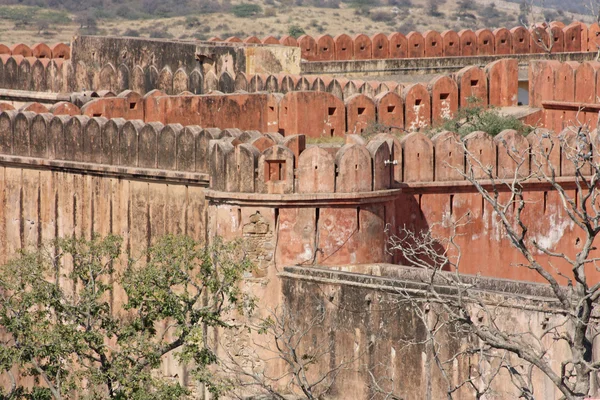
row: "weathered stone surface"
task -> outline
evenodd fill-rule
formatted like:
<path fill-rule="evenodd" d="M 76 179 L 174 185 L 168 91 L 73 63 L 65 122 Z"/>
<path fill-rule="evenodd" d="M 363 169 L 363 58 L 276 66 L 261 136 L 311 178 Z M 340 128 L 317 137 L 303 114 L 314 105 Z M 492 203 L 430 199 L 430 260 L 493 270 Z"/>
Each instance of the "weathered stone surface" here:
<path fill-rule="evenodd" d="M 367 35 L 363 34 L 358 34 L 353 37 L 354 55 L 354 59 L 359 60 L 365 60 L 372 59 L 372 44 L 371 40 Z"/>
<path fill-rule="evenodd" d="M 446 57 L 455 57 L 460 56 L 460 39 L 459 34 L 452 30 L 447 30 L 441 33 L 443 43 L 443 55 Z"/>
<path fill-rule="evenodd" d="M 328 61 L 335 60 L 335 43 L 333 39 L 330 35 L 321 35 L 316 38 L 317 46 L 317 56 L 316 56 L 319 61 Z"/>
<path fill-rule="evenodd" d="M 495 54 L 500 55 L 505 55 L 512 54 L 513 49 L 512 48 L 512 36 L 509 30 L 505 28 L 498 28 L 493 31 L 494 36 L 495 40 Z"/>
<path fill-rule="evenodd" d="M 393 171 L 390 163 L 392 160 L 392 155 L 387 141 L 376 139 L 368 143 L 367 148 L 371 154 L 373 163 L 373 185 L 372 190 L 385 190 L 392 187 L 392 177 Z"/>
<path fill-rule="evenodd" d="M 444 48 L 443 39 L 439 32 L 431 30 L 428 30 L 423 33 L 425 47 L 425 51 L 424 53 L 425 57 L 442 57 Z"/>
<path fill-rule="evenodd" d="M 377 33 L 371 37 L 372 47 L 372 59 L 386 59 L 390 57 L 390 43 L 388 38 L 385 34 L 381 33 Z"/>
<path fill-rule="evenodd" d="M 102 163 L 103 159 L 102 136 L 103 127 L 108 120 L 102 117 L 95 118 L 90 118 L 83 128 L 83 162 Z"/>
<path fill-rule="evenodd" d="M 400 95 L 394 92 L 384 92 L 375 97 L 375 104 L 377 112 L 377 122 L 389 128 L 390 132 L 397 133 L 401 132 L 404 128 L 404 106 L 402 98 Z"/>
<path fill-rule="evenodd" d="M 495 37 L 493 33 L 488 29 L 480 29 L 475 32 L 477 39 L 477 54 L 482 55 L 491 55 L 495 54 Z"/>
<path fill-rule="evenodd" d="M 405 107 L 405 129 L 409 132 L 417 131 L 430 125 L 431 123 L 431 101 L 429 93 L 424 85 L 419 83 L 404 87 L 403 94 L 403 99 Z"/>
<path fill-rule="evenodd" d="M 466 149 L 466 174 L 475 178 L 476 179 L 483 179 L 495 176 L 496 172 L 496 146 L 491 136 L 485 132 L 475 131 L 464 137 L 464 141 Z"/>
<path fill-rule="evenodd" d="M 298 46 L 301 50 L 301 54 L 302 58 L 308 61 L 314 61 L 317 57 L 317 43 L 314 38 L 308 35 L 301 35 L 297 40 Z"/>
<path fill-rule="evenodd" d="M 489 93 L 489 105 L 500 107 L 516 106 L 518 102 L 518 63 L 516 59 L 503 59 L 491 63 L 486 66 L 485 71 L 488 77 Z"/>
<path fill-rule="evenodd" d="M 473 56 L 477 55 L 478 48 L 477 47 L 477 38 L 476 34 L 472 31 L 468 29 L 464 29 L 458 32 L 460 40 L 461 56 Z"/>
<path fill-rule="evenodd" d="M 440 76 L 431 80 L 428 85 L 428 89 L 431 95 L 431 104 L 432 122 L 434 125 L 442 123 L 445 120 L 453 119 L 458 109 L 459 102 L 458 89 L 456 82 L 447 76 Z"/>
<path fill-rule="evenodd" d="M 302 152 L 298 158 L 298 193 L 331 193 L 335 192 L 335 164 L 334 157 L 327 151 L 317 146 L 314 146 Z"/>
<path fill-rule="evenodd" d="M 101 142 L 102 150 L 102 164 L 119 165 L 119 158 L 120 152 L 119 139 L 121 136 L 120 130 L 121 131 L 126 122 L 124 119 L 117 118 L 106 121 L 102 128 L 102 138 Z"/>
<path fill-rule="evenodd" d="M 373 184 L 373 176 L 371 155 L 365 146 L 354 144 L 346 144 L 337 153 L 335 157 L 335 162 L 338 172 L 335 182 L 335 191 L 341 193 L 367 192 L 372 190 Z"/>
<path fill-rule="evenodd" d="M 520 26 L 511 29 L 513 54 L 526 54 L 530 52 L 530 44 L 531 36 L 529 32 L 526 28 Z"/>
<path fill-rule="evenodd" d="M 404 182 L 428 182 L 433 181 L 434 175 L 434 163 L 433 144 L 429 138 L 422 134 L 416 132 L 406 135 L 401 141 L 404 152 Z"/>
<path fill-rule="evenodd" d="M 409 32 L 406 36 L 408 49 L 407 54 L 407 58 L 420 58 L 425 56 L 425 42 L 423 37 L 421 33 L 412 31 L 414 32 Z"/>
<path fill-rule="evenodd" d="M 64 155 L 66 160 L 83 162 L 84 139 L 83 134 L 84 136 L 83 128 L 89 120 L 89 117 L 85 116 L 73 116 L 68 119 L 64 125 L 65 149 L 65 153 Z"/>
<path fill-rule="evenodd" d="M 390 54 L 390 58 L 406 58 L 408 55 L 408 42 L 406 38 L 403 34 L 399 32 L 394 32 L 389 37 Z"/>
<path fill-rule="evenodd" d="M 375 113 L 375 104 L 370 98 L 362 94 L 358 94 L 346 99 L 345 104 L 346 110 L 347 132 L 350 134 L 360 134 L 370 125 L 374 123 L 376 118 Z"/>
<path fill-rule="evenodd" d="M 505 179 L 509 180 L 518 177 L 525 177 L 529 175 L 529 166 L 530 145 L 526 138 L 522 135 L 514 130 L 504 130 L 494 137 L 494 141 L 497 147 L 497 176 L 501 179 Z"/>
<path fill-rule="evenodd" d="M 432 140 L 435 150 L 435 181 L 456 181 L 465 179 L 461 173 L 464 173 L 464 150 L 460 138 L 456 133 L 445 131 L 435 135 Z"/>
<path fill-rule="evenodd" d="M 345 132 L 345 107 L 342 100 L 329 93 L 323 92 L 289 92 L 283 98 L 279 107 L 279 132 L 285 136 L 302 133 L 310 137 L 325 137 L 342 136 Z"/>
<path fill-rule="evenodd" d="M 260 156 L 258 163 L 258 171 L 257 190 L 261 193 L 273 193 L 280 194 L 293 193 L 294 189 L 294 155 L 290 149 L 279 145 L 275 145 L 265 150 Z"/>
<path fill-rule="evenodd" d="M 460 101 L 460 107 L 474 106 L 471 100 L 475 100 L 476 104 L 484 106 L 488 105 L 488 86 L 487 77 L 484 71 L 480 68 L 476 66 L 471 66 L 461 69 L 456 75 L 456 79 L 460 94 L 459 103 Z"/>

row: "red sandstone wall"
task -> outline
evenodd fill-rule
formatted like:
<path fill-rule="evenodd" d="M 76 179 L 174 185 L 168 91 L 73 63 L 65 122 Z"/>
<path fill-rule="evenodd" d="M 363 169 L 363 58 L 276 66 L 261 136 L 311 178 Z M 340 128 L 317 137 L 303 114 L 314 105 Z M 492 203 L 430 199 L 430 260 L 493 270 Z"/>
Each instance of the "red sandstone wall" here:
<path fill-rule="evenodd" d="M 32 158 L 56 166 L 76 168 L 83 162 L 89 168 L 113 165 L 145 171 L 156 170 L 157 176 L 172 170 L 189 177 L 198 172 L 210 174 L 211 188 L 226 196 L 271 194 L 292 195 L 303 205 L 280 209 L 274 216 L 279 219 L 277 234 L 295 246 L 277 248 L 278 263 L 315 262 L 335 265 L 389 261 L 390 257 L 385 251 L 385 225 L 393 230 L 405 225 L 417 229 L 434 228 L 440 236 L 447 232 L 437 223 L 455 221 L 470 212 L 472 223 L 462 228 L 458 241 L 464 248 L 463 272 L 517 279 L 537 279 L 534 275 L 505 266 L 520 261 L 518 254 L 509 246 L 493 213 L 478 194 L 464 182 L 459 172 L 465 169 L 465 158 L 454 134 L 445 132 L 431 139 L 418 133 L 410 134 L 401 139 L 387 134 L 376 135 L 367 145 L 350 142 L 333 153 L 321 147 L 305 147 L 303 135 L 284 137 L 276 133 L 264 134 L 254 131 L 207 129 L 177 124 L 147 123 L 78 115 L 73 117 L 30 112 L 3 111 L 0 115 L 0 155 L 17 163 L 30 163 Z M 559 251 L 571 254 L 581 233 L 565 216 L 556 194 L 545 187 L 533 183 L 524 185 L 524 196 L 529 202 L 523 219 L 530 225 L 529 235 Z M 481 164 L 494 166 L 493 173 L 500 178 L 514 175 L 515 164 L 507 151 L 530 159 L 530 148 L 548 147 L 542 135 L 533 133 L 526 139 L 512 131 L 505 131 L 493 139 L 484 132 L 475 132 L 463 139 L 469 151 L 477 157 Z M 560 152 L 569 152 L 557 146 L 551 155 L 557 176 L 567 178 L 575 173 Z M 221 230 L 227 231 L 232 219 L 216 217 Z M 529 174 L 530 162 L 526 161 L 518 172 L 524 176 Z M 333 200 L 318 200 L 318 193 Z M 322 203 L 313 207 L 302 201 Z M 244 213 L 250 213 L 252 206 L 244 206 Z M 317 230 L 319 238 L 316 249 L 314 235 Z M 314 229 L 303 229 L 311 223 Z M 562 265 L 554 265 L 566 273 Z M 393 190 L 402 186 L 402 192 Z M 548 261 L 540 254 L 542 262 Z"/>
<path fill-rule="evenodd" d="M 573 62 L 562 63 L 555 61 L 537 61 L 530 63 L 529 71 L 529 92 L 530 106 L 542 108 L 544 117 L 543 126 L 549 129 L 559 132 L 568 126 L 578 126 L 584 124 L 591 130 L 596 129 L 600 103 L 600 63 L 594 61 L 581 63 Z"/>
<path fill-rule="evenodd" d="M 266 132 L 279 132 L 284 135 L 303 134 L 313 137 L 341 136 L 347 133 L 359 133 L 375 121 L 387 126 L 390 131 L 414 131 L 452 117 L 459 107 L 468 106 L 467 98 L 474 96 L 480 99 L 481 103 L 500 107 L 516 105 L 517 97 L 518 65 L 515 59 L 503 59 L 490 64 L 483 69 L 475 66 L 465 68 L 455 75 L 434 79 L 427 85 L 418 84 L 405 87 L 395 82 L 362 81 L 328 77 L 284 75 L 253 75 L 237 74 L 235 81 L 226 72 L 214 84 L 225 91 L 242 90 L 261 93 L 241 94 L 216 94 L 199 96 L 187 94 L 169 96 L 158 90 L 151 91 L 143 97 L 131 91 L 125 91 L 115 97 L 97 98 L 85 104 L 80 112 L 84 115 L 111 118 L 140 119 L 147 122 L 176 123 L 184 125 L 199 125 L 204 127 L 233 128 Z M 282 92 L 286 94 L 265 94 L 264 91 L 275 93 Z"/>
<path fill-rule="evenodd" d="M 422 33 L 412 32 L 407 34 L 395 33 L 388 36 L 380 32 L 370 38 L 361 34 L 352 37 L 345 34 L 338 35 L 334 38 L 328 35 L 320 35 L 317 39 L 305 34 L 296 41 L 291 41 L 289 37 L 281 38 L 280 43 L 284 45 L 301 47 L 302 58 L 309 61 L 353 60 L 372 59 L 491 55 L 541 53 L 546 51 L 536 44 L 540 37 L 548 44 L 548 33 L 539 27 L 535 33 L 521 26 L 510 29 L 500 28 L 495 30 L 481 29 L 476 32 L 465 30 L 459 32 L 447 31 L 440 33 L 430 30 Z M 555 38 L 552 53 L 566 52 L 597 51 L 598 35 L 600 29 L 596 23 L 589 26 L 576 22 L 566 26 L 562 23 L 552 21 L 550 25 Z M 276 44 L 276 38 L 265 38 L 262 43 L 269 43 Z M 230 38 L 225 41 L 243 41 L 238 38 Z M 258 39 L 251 37 L 244 41 Z"/>

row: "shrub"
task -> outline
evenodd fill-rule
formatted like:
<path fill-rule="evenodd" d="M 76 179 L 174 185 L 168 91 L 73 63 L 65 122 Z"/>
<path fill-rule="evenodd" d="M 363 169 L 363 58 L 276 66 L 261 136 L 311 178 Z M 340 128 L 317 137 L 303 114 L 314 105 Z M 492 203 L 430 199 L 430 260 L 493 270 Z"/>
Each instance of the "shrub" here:
<path fill-rule="evenodd" d="M 262 9 L 259 5 L 242 3 L 237 5 L 233 6 L 231 10 L 233 14 L 237 17 L 242 18 L 247 18 L 255 16 L 262 13 Z"/>
<path fill-rule="evenodd" d="M 123 36 L 132 37 L 139 37 L 140 35 L 139 31 L 132 29 L 128 28 L 123 34 Z"/>
<path fill-rule="evenodd" d="M 288 35 L 292 37 L 297 38 L 305 34 L 305 30 L 299 26 L 295 25 L 293 25 L 288 28 Z"/>
<path fill-rule="evenodd" d="M 172 38 L 172 36 L 168 31 L 164 30 L 152 30 L 150 33 L 149 37 L 152 38 Z"/>
<path fill-rule="evenodd" d="M 371 12 L 369 15 L 370 19 L 375 22 L 385 22 L 394 20 L 395 17 L 394 14 L 388 11 L 378 11 L 374 12 Z"/>
<path fill-rule="evenodd" d="M 269 7 L 265 9 L 264 16 L 267 17 L 275 17 L 277 14 L 277 12 L 275 8 L 273 7 Z"/>
<path fill-rule="evenodd" d="M 531 127 L 514 117 L 500 114 L 499 110 L 493 107 L 488 107 L 482 106 L 478 98 L 470 97 L 468 100 L 469 105 L 460 109 L 455 117 L 445 121 L 441 124 L 431 129 L 431 133 L 434 133 L 445 130 L 455 132 L 461 136 L 465 136 L 474 131 L 482 131 L 486 132 L 492 136 L 494 136 L 507 129 L 512 129 L 526 136 L 532 129 Z"/>

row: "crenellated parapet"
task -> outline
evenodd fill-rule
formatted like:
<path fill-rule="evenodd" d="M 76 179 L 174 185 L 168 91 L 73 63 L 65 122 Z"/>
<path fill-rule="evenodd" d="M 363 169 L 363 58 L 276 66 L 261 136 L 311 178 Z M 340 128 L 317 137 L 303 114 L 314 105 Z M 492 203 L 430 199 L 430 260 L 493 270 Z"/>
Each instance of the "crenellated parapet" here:
<path fill-rule="evenodd" d="M 587 125 L 590 131 L 596 129 L 600 104 L 600 63 L 596 61 L 589 61 L 581 63 L 575 62 L 537 61 L 531 63 L 529 67 L 529 101 L 531 106 L 544 109 L 544 126 L 551 130 L 560 131 L 569 126 Z"/>
<path fill-rule="evenodd" d="M 505 28 L 472 30 L 466 29 L 458 31 L 448 30 L 441 33 L 433 30 L 422 32 L 413 31 L 405 34 L 396 32 L 390 34 L 378 33 L 370 37 L 364 34 L 340 34 L 333 37 L 329 35 L 322 35 L 315 37 L 303 35 L 296 39 L 284 35 L 279 41 L 271 36 L 265 37 L 262 41 L 254 36 L 244 39 L 232 37 L 223 40 L 228 43 L 250 43 L 281 44 L 287 46 L 300 47 L 303 59 L 307 61 L 322 61 L 375 60 L 379 59 L 402 58 L 467 57 L 473 56 L 542 53 L 546 51 L 538 42 L 550 45 L 548 32 L 542 26 L 529 29 L 519 25 L 509 30 Z M 596 33 L 600 31 L 597 23 L 587 25 L 577 21 L 567 25 L 559 21 L 554 21 L 549 23 L 553 38 L 551 53 L 597 51 L 599 42 Z M 222 41 L 219 37 L 210 40 Z"/>

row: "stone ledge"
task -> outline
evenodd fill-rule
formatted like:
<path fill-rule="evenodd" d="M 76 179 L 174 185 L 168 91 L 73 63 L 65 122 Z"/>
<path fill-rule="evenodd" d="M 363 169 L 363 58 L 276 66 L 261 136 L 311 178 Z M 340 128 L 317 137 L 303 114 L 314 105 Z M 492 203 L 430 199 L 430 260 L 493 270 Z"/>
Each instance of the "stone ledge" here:
<path fill-rule="evenodd" d="M 214 203 L 229 204 L 248 206 L 274 206 L 272 207 L 285 206 L 295 207 L 304 206 L 310 207 L 331 206 L 357 206 L 363 204 L 370 204 L 391 201 L 402 191 L 399 189 L 352 193 L 318 193 L 296 194 L 272 194 L 250 193 L 241 193 L 223 192 L 211 190 L 206 190 L 206 198 Z"/>
<path fill-rule="evenodd" d="M 593 61 L 598 53 L 592 52 L 573 52 L 571 53 L 559 53 L 547 54 L 543 53 L 529 54 L 496 55 L 463 57 L 416 58 L 373 60 L 330 61 L 308 62 L 301 62 L 301 70 L 303 75 L 325 75 L 329 74 L 361 76 L 376 75 L 418 74 L 448 73 L 457 71 L 466 66 L 476 65 L 482 67 L 494 61 L 507 58 L 517 58 L 520 67 L 527 66 L 529 61 L 538 60 L 577 61 Z"/>
<path fill-rule="evenodd" d="M 11 167 L 38 168 L 48 169 L 56 171 L 78 173 L 89 175 L 95 175 L 111 177 L 139 179 L 166 182 L 182 183 L 199 186 L 208 186 L 209 180 L 209 174 L 173 171 L 154 169 L 116 166 L 73 161 L 55 160 L 51 160 L 40 158 L 0 155 L 0 165 Z"/>
<path fill-rule="evenodd" d="M 288 266 L 278 275 L 283 278 L 306 280 L 330 284 L 345 285 L 374 288 L 386 292 L 397 293 L 401 291 L 409 293 L 424 292 L 430 283 L 430 275 L 421 268 L 389 264 L 363 264 L 359 265 L 337 266 Z M 530 306 L 545 308 L 550 305 L 558 303 L 549 285 L 488 277 L 469 275 L 460 275 L 462 284 L 476 286 L 473 290 L 491 295 L 508 295 L 530 302 Z M 456 290 L 454 286 L 450 286 L 440 279 L 435 279 L 439 294 L 452 295 Z M 439 274 L 455 277 L 454 273 L 444 272 Z"/>

